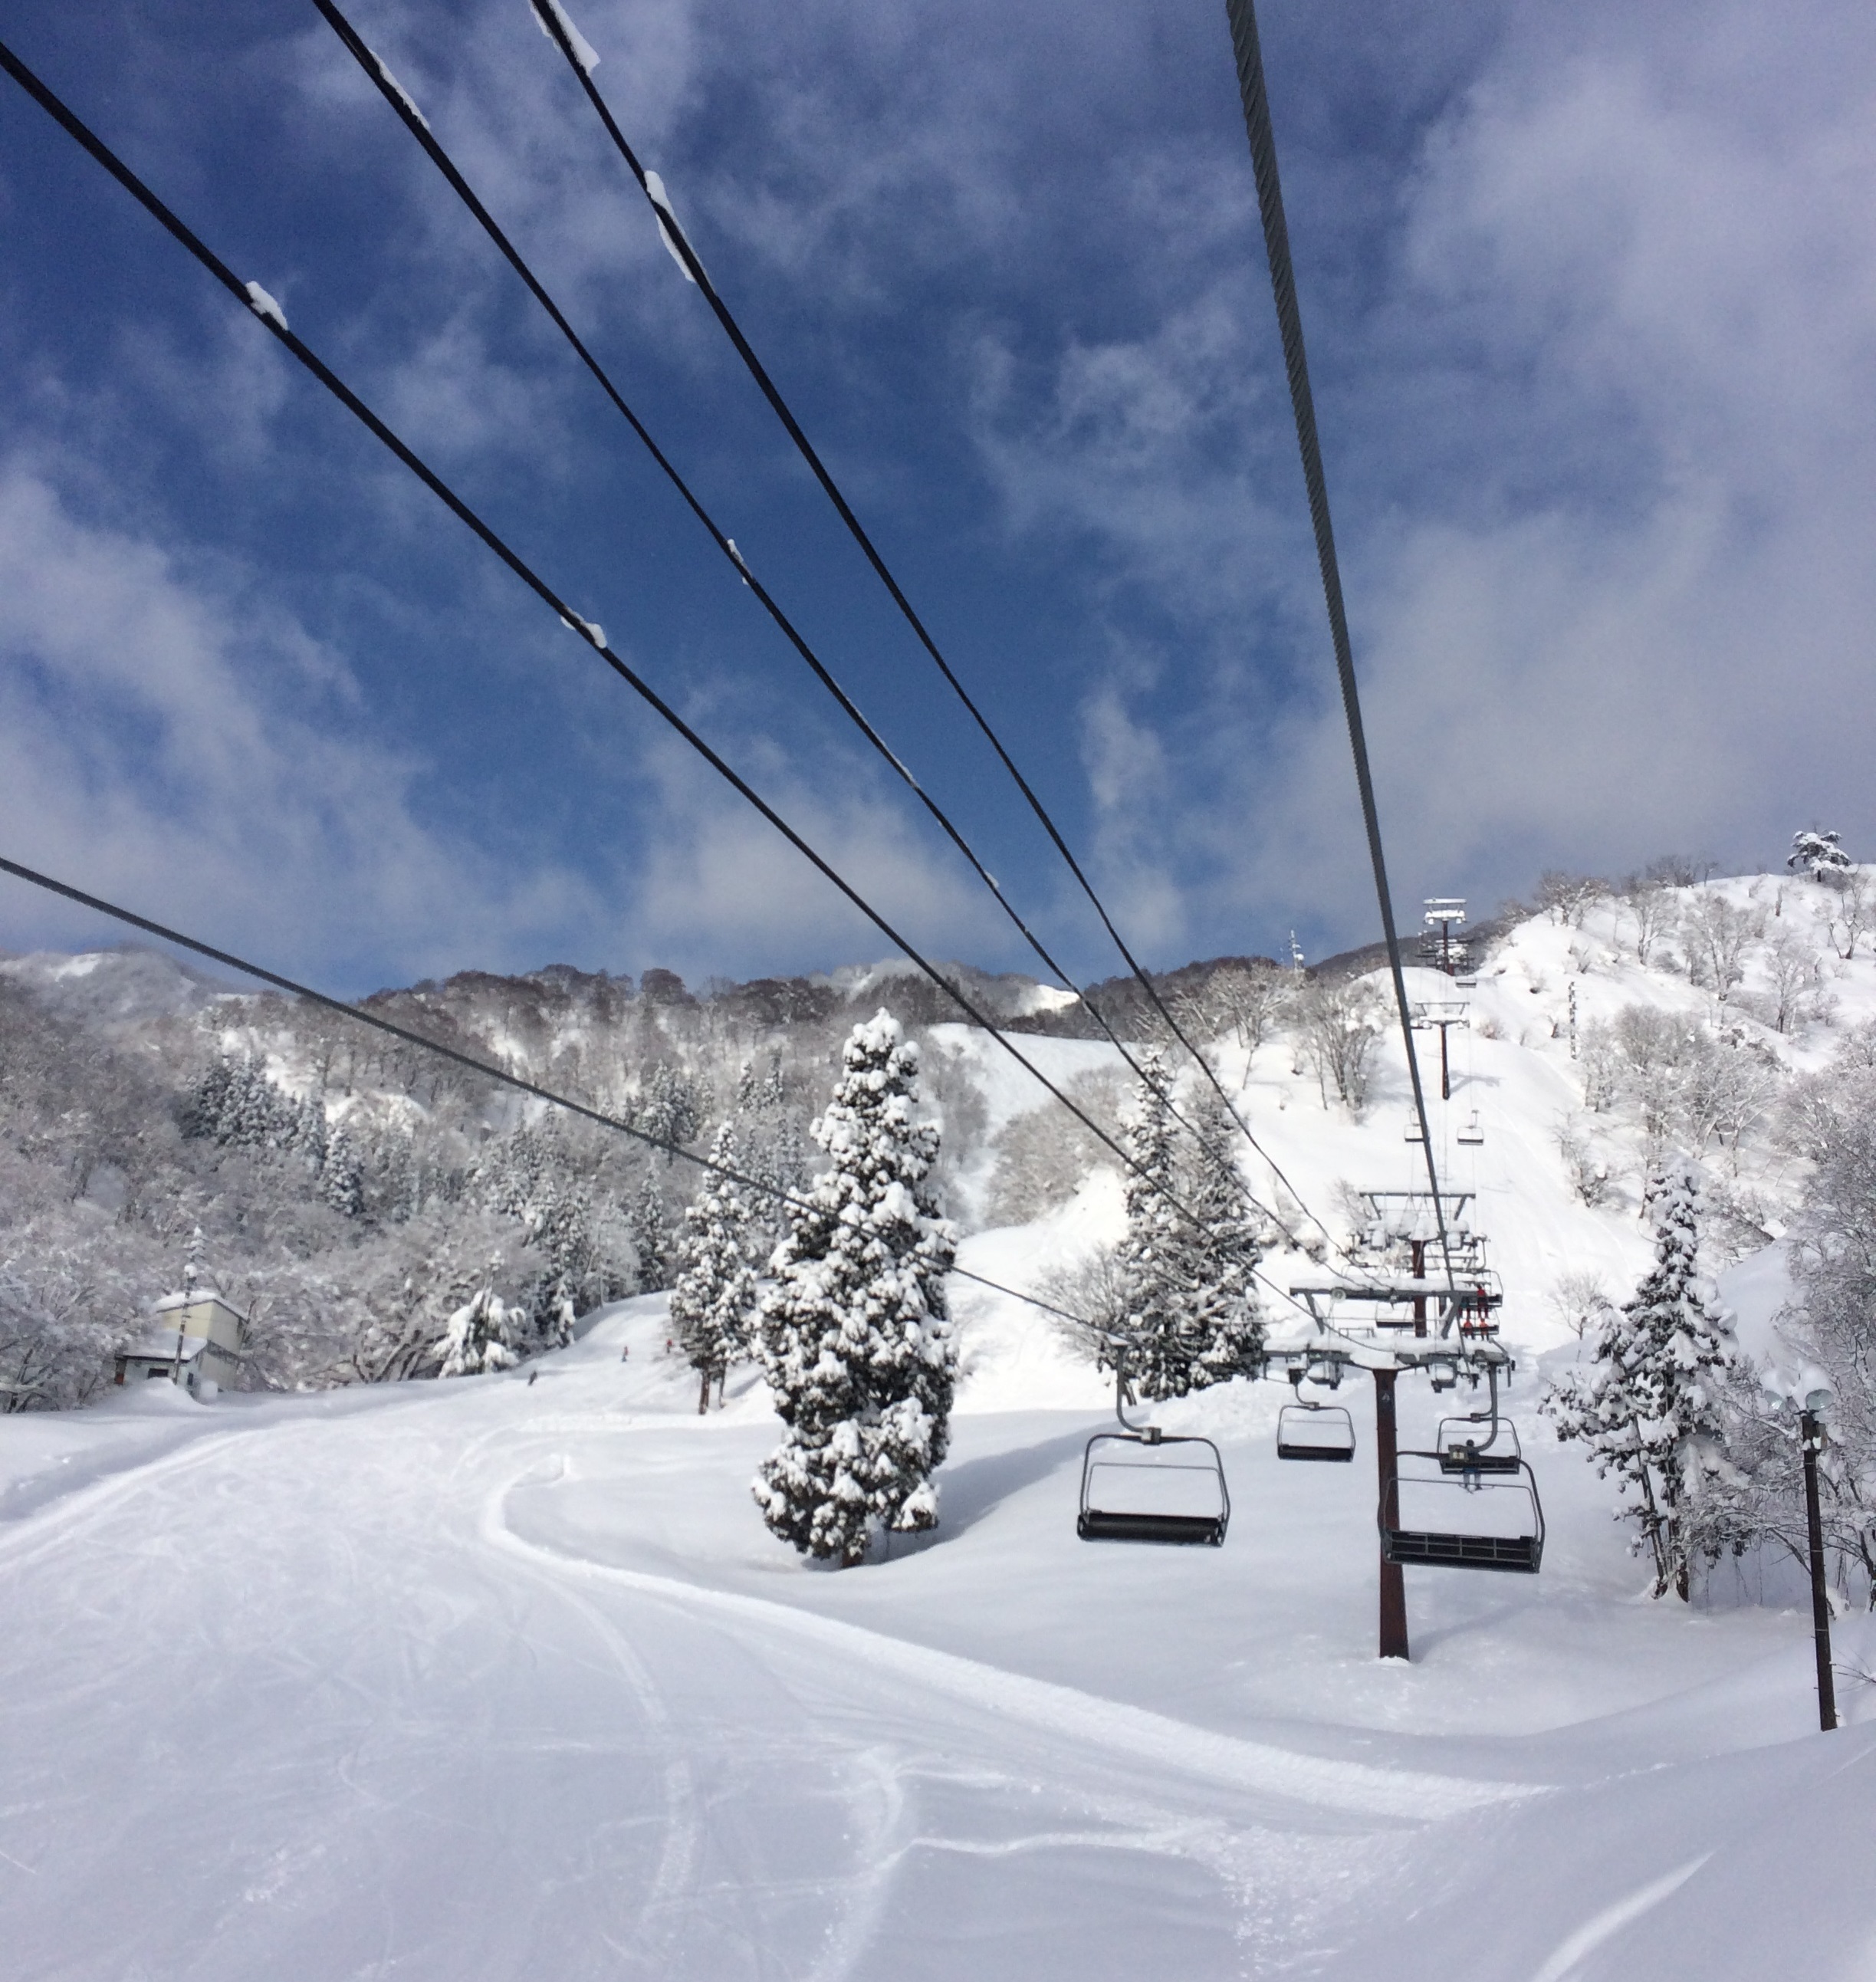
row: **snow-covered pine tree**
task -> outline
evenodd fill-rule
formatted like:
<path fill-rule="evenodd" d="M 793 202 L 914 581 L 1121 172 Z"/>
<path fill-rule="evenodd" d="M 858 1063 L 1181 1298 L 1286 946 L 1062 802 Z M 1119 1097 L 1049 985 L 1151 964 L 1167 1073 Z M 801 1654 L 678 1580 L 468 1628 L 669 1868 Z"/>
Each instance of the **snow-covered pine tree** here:
<path fill-rule="evenodd" d="M 366 1210 L 363 1167 L 342 1129 L 324 1130 L 322 1110 L 319 1170 L 323 1197 L 330 1207 L 348 1217 L 362 1216 Z"/>
<path fill-rule="evenodd" d="M 1254 1276 L 1262 1252 L 1257 1227 L 1232 1157 L 1238 1129 L 1221 1096 L 1207 1085 L 1194 1102 L 1190 1116 L 1204 1146 L 1190 1146 L 1182 1166 L 1181 1200 L 1197 1219 L 1199 1230 L 1189 1231 L 1190 1280 L 1187 1294 L 1189 1325 L 1195 1342 L 1191 1387 L 1199 1388 L 1254 1371 L 1261 1363 L 1264 1330 Z"/>
<path fill-rule="evenodd" d="M 749 1352 L 750 1326 L 759 1290 L 751 1257 L 752 1210 L 743 1187 L 728 1177 L 708 1173 L 703 1187 L 686 1210 L 676 1248 L 676 1276 L 669 1304 L 675 1336 L 700 1381 L 699 1414 L 706 1412 L 712 1384 L 721 1384 L 729 1366 Z M 726 1122 L 718 1128 L 709 1152 L 711 1160 L 732 1170 L 739 1167 L 740 1148 L 733 1126 Z"/>
<path fill-rule="evenodd" d="M 638 1262 L 637 1290 L 641 1293 L 662 1291 L 672 1284 L 668 1242 L 663 1198 L 654 1176 L 647 1171 L 629 1216 L 630 1231 Z"/>
<path fill-rule="evenodd" d="M 1190 1370 L 1193 1359 L 1186 1333 L 1187 1269 L 1192 1236 L 1179 1210 L 1176 1133 L 1163 1049 L 1148 1046 L 1137 1056 L 1142 1076 L 1134 1086 L 1123 1124 L 1122 1146 L 1134 1166 L 1125 1179 L 1126 1230 L 1118 1248 L 1118 1263 L 1126 1300 L 1122 1341 L 1105 1345 L 1097 1354 L 1103 1367 L 1124 1366 L 1125 1380 L 1137 1395 L 1150 1400 L 1183 1396 L 1192 1387 Z"/>
<path fill-rule="evenodd" d="M 1252 1277 L 1261 1251 L 1242 1189 L 1228 1166 L 1235 1127 L 1221 1099 L 1212 1093 L 1196 1103 L 1193 1121 L 1205 1146 L 1181 1149 L 1163 1050 L 1148 1047 L 1139 1056 L 1143 1077 L 1135 1086 L 1123 1144 L 1139 1167 L 1126 1180 L 1127 1226 L 1117 1256 L 1125 1300 L 1120 1341 L 1097 1349 L 1103 1367 L 1123 1363 L 1127 1382 L 1137 1396 L 1150 1400 L 1180 1396 L 1254 1368 L 1262 1347 L 1263 1327 Z"/>
<path fill-rule="evenodd" d="M 495 1371 L 515 1366 L 521 1360 L 513 1343 L 516 1330 L 526 1326 L 523 1311 L 494 1294 L 492 1285 L 486 1282 L 472 1297 L 450 1316 L 444 1334 L 434 1349 L 440 1359 L 439 1376 L 450 1377 Z"/>
<path fill-rule="evenodd" d="M 855 1027 L 843 1048 L 843 1073 L 832 1102 L 812 1130 L 833 1163 L 789 1214 L 789 1230 L 772 1262 L 777 1281 L 761 1303 L 759 1359 L 787 1433 L 753 1485 L 767 1525 L 804 1553 L 849 1567 L 863 1560 L 875 1523 L 903 1532 L 935 1526 L 939 1497 L 931 1475 L 946 1455 L 955 1363 L 944 1283 L 956 1248 L 954 1229 L 937 1214 L 926 1181 L 939 1150 L 937 1129 L 914 1122 L 919 1053 L 886 1011 Z"/>
<path fill-rule="evenodd" d="M 1699 1195 L 1691 1167 L 1680 1163 L 1664 1173 L 1655 1195 L 1657 1260 L 1631 1300 L 1607 1314 L 1597 1332 L 1592 1369 L 1571 1372 L 1547 1391 L 1542 1403 L 1562 1440 L 1581 1440 L 1602 1476 L 1613 1473 L 1635 1499 L 1621 1513 L 1638 1522 L 1637 1551 L 1646 1547 L 1654 1560 L 1657 1597 L 1672 1586 L 1684 1601 L 1694 1556 L 1714 1552 L 1704 1545 L 1700 1503 L 1730 1479 L 1721 1402 L 1734 1356 L 1721 1323 L 1707 1306 L 1697 1285 Z"/>

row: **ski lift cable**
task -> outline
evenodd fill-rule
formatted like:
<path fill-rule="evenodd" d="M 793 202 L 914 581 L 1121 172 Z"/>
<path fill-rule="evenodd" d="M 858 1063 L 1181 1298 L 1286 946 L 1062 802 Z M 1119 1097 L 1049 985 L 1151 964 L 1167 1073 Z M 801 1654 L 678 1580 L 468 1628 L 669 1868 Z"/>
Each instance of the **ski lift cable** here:
<path fill-rule="evenodd" d="M 628 1137 L 797 1210 L 810 1210 L 805 1200 L 779 1186 L 712 1159 L 398 1023 L 382 1016 L 311 987 L 1 856 L 1 871 L 161 939 L 450 1061 L 479 1075 Z M 1035 1306 L 1098 1333 L 1097 1325 L 1042 1299 L 955 1265 L 950 1273 Z"/>
<path fill-rule="evenodd" d="M 716 522 L 653 436 L 438 139 L 412 97 L 332 0 L 312 0 L 319 12 L 520 279 L 747 587 L 826 690 L 957 849 L 1051 976 L 1083 1005 L 1136 1078 L 1163 1100 L 1173 1119 L 1223 1171 L 1253 1209 L 1274 1224 L 1294 1247 L 1301 1243 L 1279 1212 L 1257 1197 L 1231 1161 L 1180 1109 L 1171 1093 L 1148 1075 L 1096 1005 L 1037 936 L 955 823 L 848 694 L 755 573 L 732 538 Z"/>
<path fill-rule="evenodd" d="M 3 42 L 0 42 L 0 66 L 141 204 L 334 396 L 433 492 L 518 578 L 588 644 L 657 716 L 699 756 L 933 983 L 1107 1149 L 1193 1228 L 1203 1230 L 1203 1222 L 1169 1186 L 1155 1178 L 1022 1052 L 991 1018 L 931 963 L 607 643 L 602 626 L 581 616 L 291 330 L 276 301 L 256 283 L 245 283 Z"/>
<path fill-rule="evenodd" d="M 1253 0 L 1227 0 L 1270 276 L 1340 685 L 1394 993 L 1449 1290 L 1457 1290 L 1404 977 L 1354 669 L 1283 207 Z"/>
<path fill-rule="evenodd" d="M 1120 1038 L 1102 1010 L 1039 938 L 953 820 L 840 685 L 663 450 L 449 155 L 409 92 L 332 0 L 312 2 L 534 297 L 747 587 L 847 717 L 922 804 L 994 897 L 1018 933 L 1057 984 L 1075 996 L 1138 1080 L 1165 1103 L 1173 1119 L 1219 1166 L 1253 1209 L 1273 1224 L 1294 1248 L 1302 1244 L 1279 1210 L 1257 1196 L 1231 1160 L 1180 1109 L 1170 1089 L 1153 1079 Z M 1298 1198 L 1297 1203 L 1311 1223 L 1322 1224 Z"/>
<path fill-rule="evenodd" d="M 452 1046 L 358 1005 L 332 996 L 1 855 L 0 871 L 149 935 L 451 1062 L 495 1082 L 642 1143 L 798 1211 L 813 1209 L 804 1199 L 770 1182 L 755 1177 Z M 1107 1339 L 1110 1332 L 1060 1305 L 954 1264 L 950 1274 L 1055 1315 L 1094 1336 Z"/>
<path fill-rule="evenodd" d="M 757 385 L 913 632 L 1001 762 L 1092 907 L 1127 967 L 1172 1036 L 1200 1069 L 1238 1129 L 1333 1247 L 1347 1257 L 1329 1226 L 1313 1211 L 1251 1129 L 1203 1053 L 1186 1033 L 1129 946 L 1050 812 L 975 700 L 963 685 L 906 596 L 730 312 L 677 220 L 659 177 L 642 165 L 589 73 L 598 58 L 575 29 L 558 0 L 529 0 L 542 29 L 562 52 L 614 145 L 653 209 L 662 240 L 687 279 L 699 289 Z"/>

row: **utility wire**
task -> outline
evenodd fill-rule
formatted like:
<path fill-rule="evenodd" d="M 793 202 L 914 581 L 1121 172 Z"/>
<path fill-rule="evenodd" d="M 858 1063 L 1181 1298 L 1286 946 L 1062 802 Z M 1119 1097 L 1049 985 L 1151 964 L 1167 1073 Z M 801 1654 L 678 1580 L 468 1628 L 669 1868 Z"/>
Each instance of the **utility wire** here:
<path fill-rule="evenodd" d="M 0 43 L 0 65 L 131 194 L 344 405 L 409 469 L 571 629 L 577 632 L 630 688 L 923 973 L 1116 1156 L 1194 1230 L 1203 1230 L 1203 1222 L 1165 1183 L 1151 1175 L 1014 1044 L 990 1016 L 926 958 L 606 642 L 603 628 L 578 614 L 289 329 L 279 304 L 258 283 L 244 283 L 4 43 Z"/>
<path fill-rule="evenodd" d="M 490 1079 L 648 1146 L 799 1211 L 813 1210 L 803 1200 L 766 1180 L 758 1179 L 526 1079 L 504 1068 L 446 1045 L 356 1004 L 338 999 L 2 856 L 0 871 L 302 999 L 445 1059 Z M 1049 1302 L 955 1265 L 950 1273 L 1045 1310 L 1098 1335 L 1099 1326 Z"/>
<path fill-rule="evenodd" d="M 717 523 L 663 450 L 442 145 L 409 92 L 332 0 L 312 2 L 541 306 L 736 572 L 814 675 L 874 749 L 920 802 L 991 893 L 1028 946 L 1055 979 L 1077 997 L 1143 1086 L 1152 1091 L 1260 1215 L 1270 1221 L 1294 1247 L 1301 1244 L 1278 1211 L 1256 1197 L 1227 1152 L 1218 1149 L 1180 1109 L 1171 1091 L 1150 1077 L 1102 1013 L 1034 933 L 953 822 L 860 709 L 755 574 L 733 541 Z"/>
<path fill-rule="evenodd" d="M 453 1063 L 482 1076 L 626 1136 L 801 1212 L 815 1210 L 802 1198 L 765 1180 L 759 1179 L 516 1074 L 511 1070 L 462 1051 L 356 1004 L 340 999 L 2 856 L 0 871 L 136 929 Z M 1107 1334 L 1099 1325 L 1045 1300 L 953 1264 L 950 1274 L 1046 1311 L 1098 1336 Z"/>
<path fill-rule="evenodd" d="M 593 81 L 590 69 L 597 58 L 576 31 L 559 0 L 529 0 L 539 22 L 567 61 L 586 97 L 653 210 L 661 238 L 687 279 L 699 289 L 756 384 L 913 633 L 1000 761 L 1095 912 L 1119 954 L 1168 1031 L 1200 1067 L 1239 1130 L 1304 1212 L 1344 1258 L 1349 1256 L 1327 1225 L 1312 1211 L 1250 1129 L 1203 1053 L 1187 1035 L 1124 939 L 1049 812 L 933 639 L 812 444 L 712 281 L 676 215 L 659 175 L 644 168 Z"/>
<path fill-rule="evenodd" d="M 1389 884 L 1333 531 L 1253 0 L 1226 0 L 1259 201 L 1268 262 L 1341 694 L 1415 1107 L 1449 1291 L 1457 1290 Z"/>

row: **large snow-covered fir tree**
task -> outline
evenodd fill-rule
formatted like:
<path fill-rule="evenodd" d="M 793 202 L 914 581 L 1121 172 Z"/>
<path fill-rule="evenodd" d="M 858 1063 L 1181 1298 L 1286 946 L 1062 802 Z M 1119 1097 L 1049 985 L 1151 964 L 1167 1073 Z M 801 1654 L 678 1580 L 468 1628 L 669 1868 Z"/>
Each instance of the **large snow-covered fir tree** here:
<path fill-rule="evenodd" d="M 1657 1597 L 1672 1586 L 1684 1600 L 1688 1597 L 1691 1565 L 1697 1556 L 1715 1552 L 1701 1518 L 1703 1501 L 1724 1491 L 1730 1474 L 1722 1403 L 1733 1356 L 1723 1330 L 1698 1290 L 1699 1193 L 1695 1174 L 1684 1163 L 1665 1169 L 1655 1188 L 1656 1260 L 1632 1300 L 1608 1314 L 1598 1331 L 1592 1369 L 1571 1372 L 1547 1392 L 1543 1403 L 1561 1439 L 1583 1441 L 1601 1474 L 1614 1473 L 1633 1497 L 1622 1513 L 1638 1523 L 1637 1550 L 1647 1548 L 1654 1560 Z"/>
<path fill-rule="evenodd" d="M 750 1255 L 753 1216 L 746 1193 L 733 1179 L 711 1173 L 698 1196 L 686 1210 L 676 1250 L 676 1277 L 670 1298 L 670 1315 L 676 1340 L 700 1380 L 699 1414 L 706 1412 L 712 1384 L 721 1385 L 731 1363 L 748 1353 L 751 1322 L 759 1291 Z M 732 1170 L 739 1167 L 740 1149 L 733 1125 L 726 1122 L 718 1129 L 709 1152 L 711 1161 Z"/>
<path fill-rule="evenodd" d="M 1151 1400 L 1179 1396 L 1243 1373 L 1256 1365 L 1263 1333 L 1252 1277 L 1260 1251 L 1242 1190 L 1229 1166 L 1233 1124 L 1215 1094 L 1199 1106 L 1193 1147 L 1183 1156 L 1163 1052 L 1147 1047 L 1139 1057 L 1143 1077 L 1136 1084 L 1123 1144 L 1136 1166 L 1125 1180 L 1127 1226 L 1117 1253 L 1125 1306 L 1117 1341 L 1100 1344 L 1097 1353 L 1105 1367 L 1123 1365 L 1125 1380 L 1136 1395 Z"/>
<path fill-rule="evenodd" d="M 629 1213 L 629 1227 L 638 1262 L 637 1290 L 642 1293 L 663 1290 L 672 1284 L 663 1196 L 654 1176 L 648 1171 L 642 1181 L 639 1193 Z"/>
<path fill-rule="evenodd" d="M 849 1567 L 863 1560 L 876 1527 L 907 1532 L 936 1525 L 939 1500 L 932 1474 L 946 1453 L 955 1366 L 944 1283 L 956 1248 L 954 1228 L 938 1215 L 926 1182 L 940 1148 L 936 1129 L 915 1122 L 919 1049 L 883 1009 L 849 1035 L 835 1096 L 811 1132 L 832 1163 L 789 1216 L 789 1230 L 772 1261 L 776 1282 L 761 1303 L 759 1360 L 787 1433 L 753 1485 L 770 1529 L 804 1553 Z"/>
<path fill-rule="evenodd" d="M 1188 1316 L 1197 1342 L 1192 1387 L 1196 1388 L 1253 1371 L 1261 1361 L 1264 1330 L 1254 1276 L 1263 1252 L 1256 1220 L 1232 1156 L 1240 1132 L 1223 1098 L 1208 1086 L 1201 1090 L 1190 1113 L 1198 1136 L 1187 1147 L 1181 1167 L 1183 1201 L 1198 1220 L 1190 1261 Z"/>

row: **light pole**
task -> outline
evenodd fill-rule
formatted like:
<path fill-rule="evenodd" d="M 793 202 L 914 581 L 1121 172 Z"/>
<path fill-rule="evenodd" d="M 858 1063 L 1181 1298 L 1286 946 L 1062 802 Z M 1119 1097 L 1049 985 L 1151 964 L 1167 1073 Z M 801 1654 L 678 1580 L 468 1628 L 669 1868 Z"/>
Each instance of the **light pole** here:
<path fill-rule="evenodd" d="M 1828 1598 L 1818 1476 L 1818 1456 L 1825 1439 L 1821 1415 L 1831 1400 L 1828 1390 L 1815 1390 L 1807 1394 L 1800 1414 L 1800 1423 L 1814 1623 L 1820 1730 L 1829 1732 L 1838 1727 L 1830 1637 L 1830 1609 Z"/>

